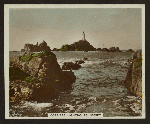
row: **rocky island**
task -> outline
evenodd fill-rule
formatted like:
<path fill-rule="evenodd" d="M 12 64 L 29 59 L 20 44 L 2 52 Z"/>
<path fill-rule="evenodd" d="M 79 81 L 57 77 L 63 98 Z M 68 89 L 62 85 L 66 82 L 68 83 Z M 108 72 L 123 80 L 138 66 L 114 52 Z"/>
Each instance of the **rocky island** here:
<path fill-rule="evenodd" d="M 72 43 L 74 44 L 68 45 L 69 44 L 64 45 L 59 49 L 62 51 L 94 51 L 97 49 L 95 48 L 91 45 L 90 44 L 88 41 L 80 40 L 77 42 Z"/>
<path fill-rule="evenodd" d="M 47 51 L 51 51 L 50 47 L 46 45 L 48 44 L 43 40 L 43 42 L 38 45 L 38 41 L 36 45 L 30 44 L 29 43 L 24 45 L 24 49 L 21 49 L 22 52 L 26 52 L 27 53 L 32 52 L 36 52 Z"/>
<path fill-rule="evenodd" d="M 95 48 L 91 45 L 90 44 L 85 38 L 85 34 L 83 30 L 83 35 L 82 33 L 83 37 L 82 40 L 77 41 L 79 42 L 74 42 L 73 44 L 69 45 L 68 44 L 64 45 L 59 49 L 62 51 L 86 51 L 84 52 L 89 51 L 94 51 L 97 49 Z"/>
<path fill-rule="evenodd" d="M 69 44 L 62 45 L 62 47 L 60 49 L 54 48 L 53 51 L 82 51 L 86 52 L 91 51 L 97 51 L 112 52 L 120 52 L 122 51 L 118 48 L 120 47 L 110 47 L 109 49 L 105 48 L 97 48 L 97 49 L 92 46 L 85 38 L 85 34 L 83 30 L 83 34 L 82 34 L 83 36 L 82 40 L 80 40 L 76 42 L 72 43 L 74 44 L 68 45 Z"/>

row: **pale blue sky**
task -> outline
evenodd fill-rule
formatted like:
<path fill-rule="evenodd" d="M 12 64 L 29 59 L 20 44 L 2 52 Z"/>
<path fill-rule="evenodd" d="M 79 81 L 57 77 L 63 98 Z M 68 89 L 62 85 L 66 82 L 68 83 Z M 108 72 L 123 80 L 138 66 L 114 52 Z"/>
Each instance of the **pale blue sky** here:
<path fill-rule="evenodd" d="M 141 9 L 110 9 L 106 8 L 94 9 L 96 8 L 90 9 L 79 9 L 73 8 L 75 9 L 10 9 L 9 20 L 9 30 L 10 28 L 9 34 L 10 50 L 19 50 L 24 47 L 24 44 L 29 43 L 36 44 L 36 42 L 41 42 L 44 40 L 47 42 L 51 49 L 56 48 L 60 48 L 64 44 L 71 44 L 82 39 L 82 34 L 83 30 L 85 31 L 86 39 L 92 45 L 96 48 L 103 48 L 103 43 L 105 48 L 114 47 L 120 47 L 120 49 L 130 49 L 128 48 L 136 49 L 141 48 L 142 40 L 142 27 Z"/>

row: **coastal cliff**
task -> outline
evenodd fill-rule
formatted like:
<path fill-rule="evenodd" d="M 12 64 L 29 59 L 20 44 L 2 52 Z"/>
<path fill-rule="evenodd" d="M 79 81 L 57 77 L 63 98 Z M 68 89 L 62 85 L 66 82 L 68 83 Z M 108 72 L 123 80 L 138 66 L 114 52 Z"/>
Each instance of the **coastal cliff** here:
<path fill-rule="evenodd" d="M 125 84 L 130 93 L 135 94 L 133 95 L 140 96 L 141 98 L 142 94 L 142 63 L 141 50 L 140 50 L 136 52 L 135 52 L 133 56 L 132 60 L 129 67 L 127 75 L 125 80 Z"/>

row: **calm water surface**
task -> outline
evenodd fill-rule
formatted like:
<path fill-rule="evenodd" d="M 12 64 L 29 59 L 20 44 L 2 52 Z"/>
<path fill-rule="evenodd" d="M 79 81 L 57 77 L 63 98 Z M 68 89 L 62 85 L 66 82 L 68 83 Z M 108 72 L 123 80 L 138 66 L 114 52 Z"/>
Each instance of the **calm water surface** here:
<path fill-rule="evenodd" d="M 128 69 L 128 64 L 127 60 L 132 58 L 131 57 L 134 52 L 78 52 L 55 52 L 58 62 L 61 68 L 64 62 L 73 61 L 82 59 L 86 56 L 88 58 L 79 70 L 73 70 L 76 77 L 76 82 L 72 84 L 72 88 L 64 92 L 60 92 L 57 98 L 50 99 L 45 103 L 41 103 L 34 101 L 24 101 L 20 102 L 10 103 L 10 117 L 22 117 L 26 116 L 28 117 L 47 116 L 47 113 L 67 113 L 65 112 L 72 113 L 104 113 L 104 117 L 123 116 L 141 116 L 141 111 L 138 106 L 141 101 L 140 97 L 131 96 L 128 92 L 124 84 L 125 79 Z M 10 58 L 14 55 L 23 54 L 20 52 L 10 52 Z"/>

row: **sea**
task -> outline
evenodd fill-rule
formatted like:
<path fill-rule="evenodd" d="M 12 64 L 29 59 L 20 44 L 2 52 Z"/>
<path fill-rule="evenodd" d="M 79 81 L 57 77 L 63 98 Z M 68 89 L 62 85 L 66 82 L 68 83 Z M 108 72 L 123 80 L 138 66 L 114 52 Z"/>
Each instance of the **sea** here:
<path fill-rule="evenodd" d="M 89 58 L 81 66 L 80 70 L 73 70 L 76 77 L 76 81 L 72 85 L 71 89 L 64 91 L 59 91 L 57 98 L 49 99 L 45 102 L 32 101 L 10 102 L 9 105 L 9 117 L 47 117 L 49 113 L 103 113 L 103 117 L 119 117 L 117 116 L 126 117 L 140 116 L 142 115 L 140 107 L 139 107 L 142 101 L 141 97 L 131 95 L 127 89 L 124 84 L 128 69 L 129 65 L 128 60 L 131 60 L 134 52 L 103 52 L 101 51 L 97 52 L 93 51 L 89 52 L 75 51 L 69 51 L 65 52 L 57 51 L 53 51 L 56 55 L 58 63 L 61 68 L 64 62 L 72 62 L 78 60 L 83 60 L 84 57 Z M 22 52 L 15 52 L 9 51 L 10 57 L 23 54 Z"/>

